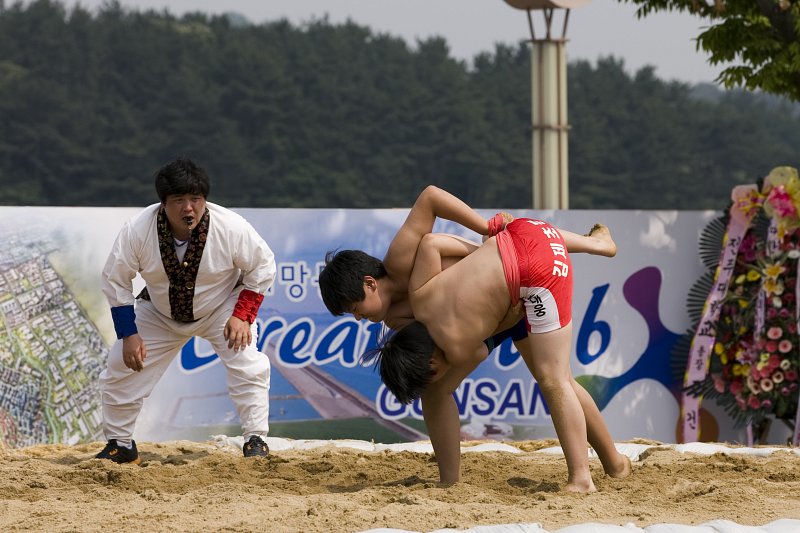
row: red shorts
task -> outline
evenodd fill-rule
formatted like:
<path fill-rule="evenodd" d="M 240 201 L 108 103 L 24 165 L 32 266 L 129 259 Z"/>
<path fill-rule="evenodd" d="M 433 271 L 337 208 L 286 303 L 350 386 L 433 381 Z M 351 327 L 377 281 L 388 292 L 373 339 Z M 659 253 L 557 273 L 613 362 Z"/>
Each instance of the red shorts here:
<path fill-rule="evenodd" d="M 525 307 L 528 331 L 534 333 L 542 333 L 559 329 L 570 323 L 573 285 L 571 261 L 562 237 L 554 227 L 544 221 L 528 219 L 517 219 L 508 225 L 496 238 L 511 298 L 515 306 L 521 299 Z"/>

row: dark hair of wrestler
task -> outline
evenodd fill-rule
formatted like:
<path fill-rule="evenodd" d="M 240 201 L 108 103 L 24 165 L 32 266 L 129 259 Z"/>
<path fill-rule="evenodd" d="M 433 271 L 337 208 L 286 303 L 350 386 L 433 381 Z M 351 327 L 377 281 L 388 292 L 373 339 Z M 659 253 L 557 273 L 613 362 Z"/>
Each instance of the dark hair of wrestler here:
<path fill-rule="evenodd" d="M 418 399 L 430 383 L 432 378 L 431 359 L 435 346 L 434 342 L 425 326 L 420 321 L 414 321 L 393 333 L 387 338 L 381 341 L 376 349 L 366 353 L 362 357 L 362 363 L 374 363 L 379 369 L 381 379 L 386 386 L 402 404 L 409 404 Z"/>
<path fill-rule="evenodd" d="M 377 280 L 386 276 L 387 273 L 382 261 L 359 250 L 342 250 L 340 251 L 328 251 L 325 257 L 325 265 L 319 276 L 319 287 L 324 304 L 331 314 L 339 316 L 349 312 L 353 305 L 365 299 L 364 284 L 364 276 L 371 276 Z"/>

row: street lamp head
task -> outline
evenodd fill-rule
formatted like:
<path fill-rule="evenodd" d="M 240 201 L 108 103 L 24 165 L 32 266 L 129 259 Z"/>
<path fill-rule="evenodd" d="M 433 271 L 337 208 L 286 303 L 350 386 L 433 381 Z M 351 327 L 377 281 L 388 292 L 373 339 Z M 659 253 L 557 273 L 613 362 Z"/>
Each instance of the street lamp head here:
<path fill-rule="evenodd" d="M 532 10 L 558 8 L 567 9 L 571 9 L 581 7 L 588 4 L 591 0 L 503 0 L 509 5 L 515 8 L 523 10 Z"/>

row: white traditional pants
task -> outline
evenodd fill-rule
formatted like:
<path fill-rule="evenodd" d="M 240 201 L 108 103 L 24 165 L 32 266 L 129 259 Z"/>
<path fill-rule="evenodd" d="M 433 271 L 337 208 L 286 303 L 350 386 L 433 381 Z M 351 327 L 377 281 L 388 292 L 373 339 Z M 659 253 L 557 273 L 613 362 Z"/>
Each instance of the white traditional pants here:
<path fill-rule="evenodd" d="M 146 357 L 141 372 L 134 371 L 125 366 L 122 356 L 122 340 L 118 340 L 109 351 L 106 368 L 100 377 L 105 439 L 132 439 L 136 420 L 142 408 L 144 399 L 148 397 L 172 361 L 187 341 L 196 336 L 206 340 L 211 344 L 227 371 L 227 388 L 241 421 L 244 435 L 258 434 L 265 437 L 268 432 L 270 365 L 268 357 L 256 349 L 257 325 L 251 325 L 253 341 L 246 349 L 236 352 L 229 348 L 224 336 L 224 327 L 231 315 L 238 296 L 238 290 L 212 314 L 192 323 L 178 322 L 159 313 L 149 301 L 136 301 L 136 325 L 146 347 Z"/>

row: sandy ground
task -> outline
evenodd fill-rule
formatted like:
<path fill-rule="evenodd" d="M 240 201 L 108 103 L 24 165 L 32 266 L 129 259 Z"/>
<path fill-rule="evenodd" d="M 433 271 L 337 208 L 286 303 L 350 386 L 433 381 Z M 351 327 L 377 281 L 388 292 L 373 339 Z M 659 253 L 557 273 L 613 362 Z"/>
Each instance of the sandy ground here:
<path fill-rule="evenodd" d="M 526 453 L 483 452 L 463 454 L 463 482 L 449 487 L 438 486 L 435 462 L 430 454 L 407 452 L 369 452 L 331 447 L 273 452 L 268 459 L 246 459 L 213 443 L 176 442 L 140 444 L 141 466 L 123 465 L 92 459 L 102 444 L 36 446 L 17 450 L 0 449 L 0 531 L 108 531 L 193 532 L 200 531 L 355 532 L 382 527 L 427 531 L 443 528 L 468 528 L 480 525 L 534 522 L 549 530 L 589 522 L 645 527 L 657 523 L 699 524 L 719 517 L 744 525 L 762 525 L 779 518 L 800 519 L 800 457 L 787 450 L 765 456 L 680 453 L 666 446 L 651 448 L 641 455 L 629 479 L 617 480 L 605 477 L 597 459 L 591 462 L 598 493 L 577 496 L 558 492 L 566 474 L 563 456 L 534 452 L 558 444 L 553 441 L 510 443 Z"/>

